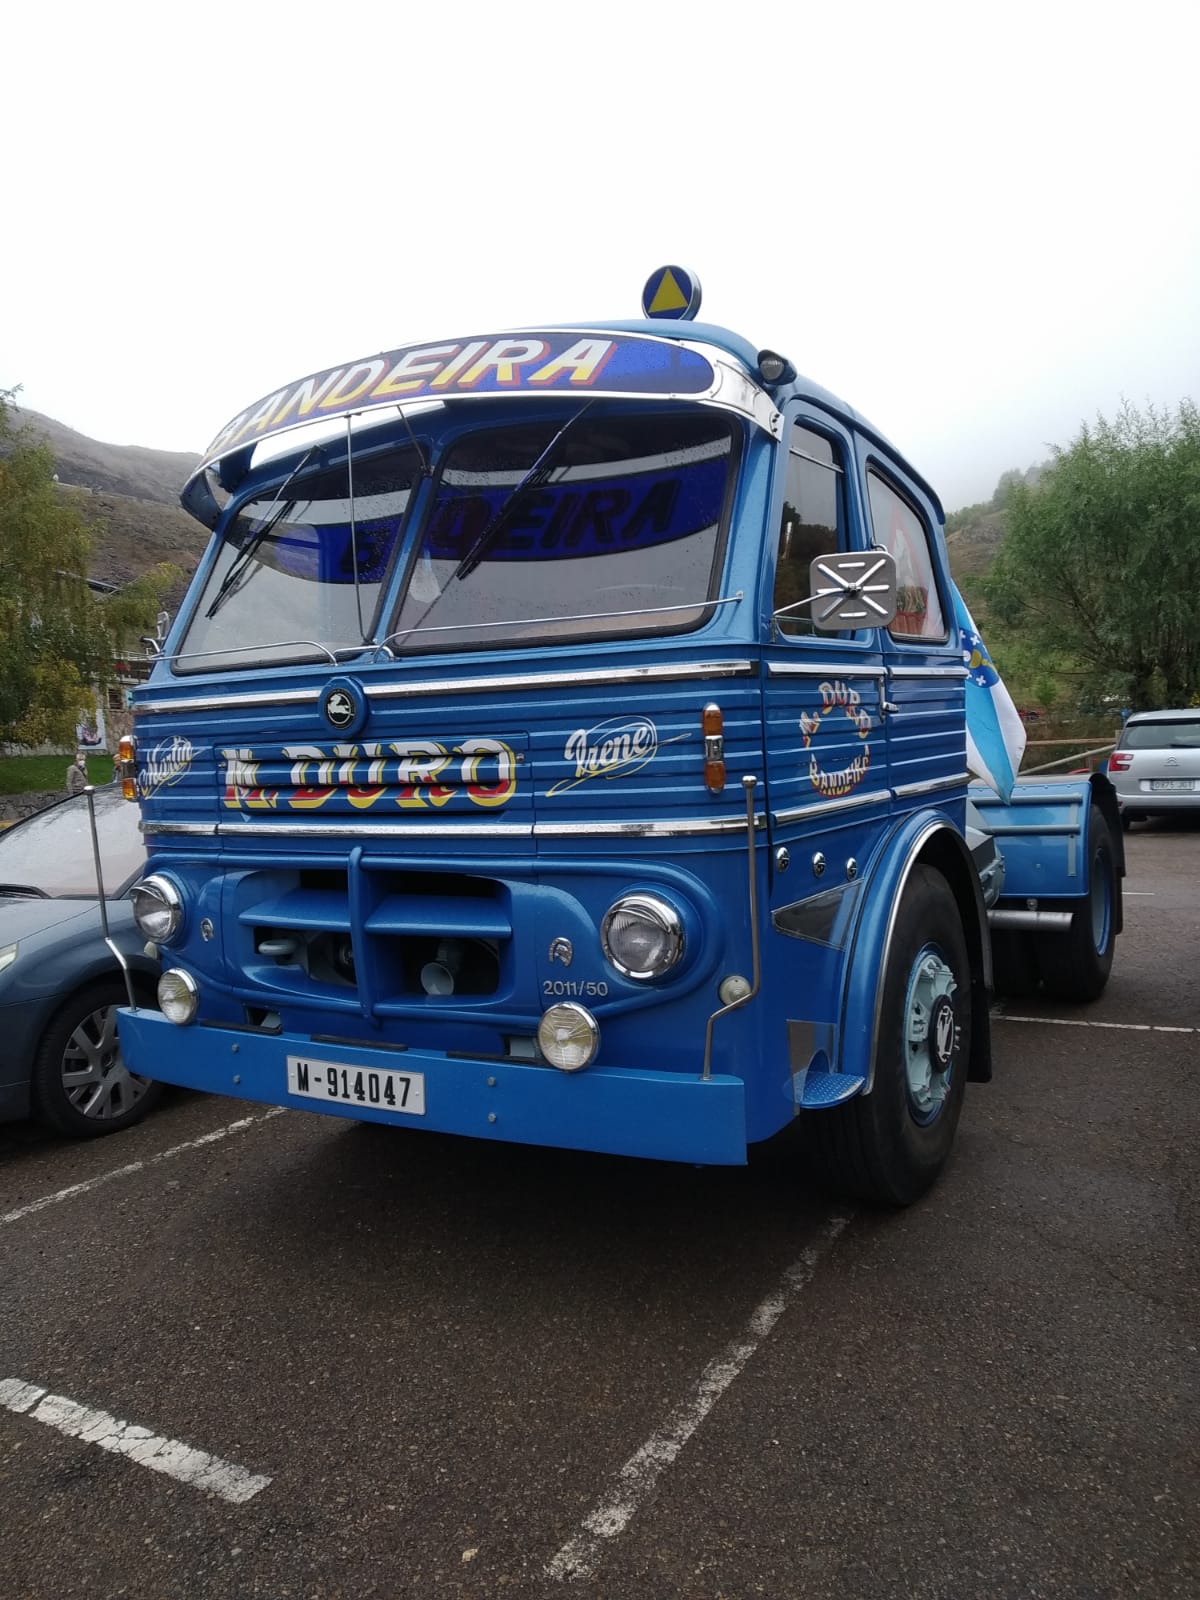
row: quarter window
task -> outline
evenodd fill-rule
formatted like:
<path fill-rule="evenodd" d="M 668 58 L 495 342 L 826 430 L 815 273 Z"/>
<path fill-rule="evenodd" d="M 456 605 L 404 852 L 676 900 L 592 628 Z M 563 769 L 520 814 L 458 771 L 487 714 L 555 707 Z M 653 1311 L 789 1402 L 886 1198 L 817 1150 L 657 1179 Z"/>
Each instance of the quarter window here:
<path fill-rule="evenodd" d="M 898 611 L 889 631 L 893 637 L 919 639 L 942 642 L 948 636 L 935 578 L 928 530 L 924 520 L 912 504 L 875 473 L 868 473 L 869 497 L 875 540 L 893 555 L 897 564 Z"/>
<path fill-rule="evenodd" d="M 844 474 L 832 441 L 797 424 L 791 432 L 784 499 L 779 536 L 773 608 L 776 613 L 786 609 L 787 614 L 776 618 L 780 632 L 790 637 L 812 635 L 811 607 L 804 603 L 810 598 L 810 565 L 814 558 L 847 548 Z"/>

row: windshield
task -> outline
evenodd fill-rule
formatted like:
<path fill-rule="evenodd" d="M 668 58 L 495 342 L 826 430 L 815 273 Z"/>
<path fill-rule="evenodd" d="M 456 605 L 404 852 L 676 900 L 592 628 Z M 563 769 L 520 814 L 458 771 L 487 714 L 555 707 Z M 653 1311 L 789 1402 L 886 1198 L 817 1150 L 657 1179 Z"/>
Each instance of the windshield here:
<path fill-rule="evenodd" d="M 220 550 L 195 607 L 179 651 L 188 658 L 175 665 L 178 672 L 236 668 L 264 661 L 281 663 L 321 658 L 313 643 L 332 651 L 358 649 L 369 639 L 400 538 L 406 511 L 422 469 L 420 451 L 408 444 L 378 457 L 354 461 L 352 486 L 346 463 L 299 476 L 280 493 L 273 491 L 243 505 L 226 529 Z"/>
<path fill-rule="evenodd" d="M 1164 718 L 1141 722 L 1131 722 L 1126 725 L 1119 744 L 1120 749 L 1162 749 L 1171 747 L 1200 748 L 1200 713 L 1173 718 Z"/>
<path fill-rule="evenodd" d="M 96 879 L 86 797 L 78 796 L 51 806 L 0 835 L 0 893 L 20 888 L 36 890 L 52 898 L 96 898 Z M 96 821 L 107 897 L 121 894 L 145 868 L 145 848 L 139 828 L 139 807 L 124 800 L 116 786 L 95 791 Z"/>
<path fill-rule="evenodd" d="M 407 577 L 400 613 L 387 632 L 395 652 L 485 646 L 569 636 L 579 638 L 692 628 L 704 618 L 719 574 L 722 538 L 732 491 L 736 453 L 735 424 L 715 412 L 579 415 L 566 429 L 560 422 L 524 423 L 475 431 L 454 441 L 443 455 L 432 505 Z M 514 499 L 509 498 L 539 461 L 537 477 Z"/>

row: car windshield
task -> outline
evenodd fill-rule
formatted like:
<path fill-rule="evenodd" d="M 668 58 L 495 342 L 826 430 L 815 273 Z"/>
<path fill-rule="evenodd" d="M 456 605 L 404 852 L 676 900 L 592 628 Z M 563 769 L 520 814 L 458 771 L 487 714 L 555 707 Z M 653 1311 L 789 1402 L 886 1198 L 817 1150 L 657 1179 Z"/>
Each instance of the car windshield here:
<path fill-rule="evenodd" d="M 1127 724 L 1121 738 L 1119 748 L 1133 750 L 1175 748 L 1200 748 L 1200 712 L 1190 715 L 1184 714 L 1176 718 L 1161 718 Z"/>
<path fill-rule="evenodd" d="M 387 629 L 390 646 L 397 653 L 645 632 L 667 632 L 694 627 L 706 616 L 720 569 L 721 541 L 731 499 L 737 443 L 735 425 L 716 412 L 578 413 L 571 422 L 532 422 L 477 430 L 453 441 L 441 460 L 435 492 L 407 577 L 399 614 Z"/>
<path fill-rule="evenodd" d="M 0 893 L 32 889 L 52 898 L 96 898 L 96 879 L 86 797 L 76 796 L 51 806 L 0 835 Z M 107 897 L 122 893 L 145 867 L 145 848 L 139 828 L 139 807 L 123 799 L 117 787 L 95 790 L 96 821 Z"/>
<path fill-rule="evenodd" d="M 422 467 L 422 454 L 414 443 L 354 462 L 352 482 L 346 463 L 296 475 L 294 480 L 241 506 L 224 531 L 222 544 L 197 602 L 180 648 L 177 672 L 229 669 L 265 662 L 276 663 L 321 659 L 320 645 L 333 652 L 358 649 L 369 637 L 401 536 L 405 515 Z"/>

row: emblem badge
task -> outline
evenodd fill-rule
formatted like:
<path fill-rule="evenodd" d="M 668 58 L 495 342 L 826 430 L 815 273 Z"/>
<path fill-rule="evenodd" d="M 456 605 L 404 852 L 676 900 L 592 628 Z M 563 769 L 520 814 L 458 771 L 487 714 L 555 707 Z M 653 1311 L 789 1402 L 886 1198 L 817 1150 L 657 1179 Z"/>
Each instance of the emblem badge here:
<path fill-rule="evenodd" d="M 573 959 L 573 947 L 571 941 L 564 937 L 557 937 L 550 943 L 548 958 L 551 964 L 560 960 L 564 967 L 569 967 Z"/>
<path fill-rule="evenodd" d="M 357 732 L 365 720 L 366 709 L 364 696 L 356 683 L 348 679 L 337 679 L 327 686 L 321 701 L 321 709 L 324 719 L 335 732 L 342 733 Z"/>

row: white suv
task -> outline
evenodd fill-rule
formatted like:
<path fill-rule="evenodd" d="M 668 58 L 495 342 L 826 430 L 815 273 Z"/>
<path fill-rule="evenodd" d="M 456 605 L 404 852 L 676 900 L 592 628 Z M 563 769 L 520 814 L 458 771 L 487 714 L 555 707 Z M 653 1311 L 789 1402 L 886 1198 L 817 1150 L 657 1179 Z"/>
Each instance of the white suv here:
<path fill-rule="evenodd" d="M 1108 773 L 1116 790 L 1124 828 L 1137 818 L 1186 811 L 1200 813 L 1200 707 L 1132 714 L 1126 722 L 1117 745 L 1108 762 Z"/>

